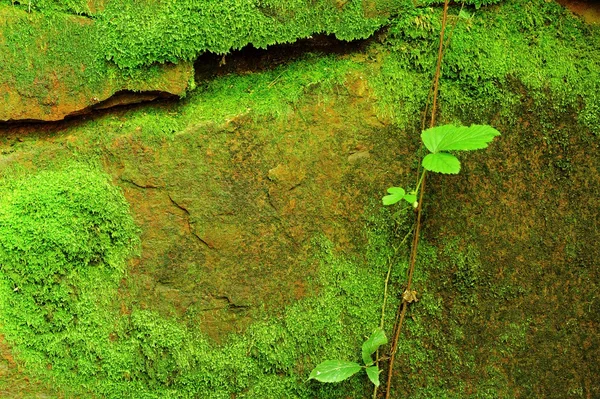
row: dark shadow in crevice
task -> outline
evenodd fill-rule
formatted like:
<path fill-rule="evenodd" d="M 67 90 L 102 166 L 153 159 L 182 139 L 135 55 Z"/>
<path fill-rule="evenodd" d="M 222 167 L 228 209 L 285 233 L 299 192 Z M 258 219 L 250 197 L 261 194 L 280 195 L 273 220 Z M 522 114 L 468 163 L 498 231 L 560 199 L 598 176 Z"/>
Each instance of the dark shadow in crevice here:
<path fill-rule="evenodd" d="M 196 73 L 196 83 L 210 80 L 216 77 L 231 74 L 245 74 L 271 70 L 279 66 L 288 64 L 301 59 L 309 55 L 345 55 L 363 51 L 374 38 L 380 35 L 376 32 L 371 38 L 349 42 L 340 40 L 333 35 L 316 35 L 290 43 L 274 45 L 266 49 L 258 49 L 250 45 L 226 55 L 220 55 L 212 53 L 205 53 L 198 58 L 194 65 Z"/>
<path fill-rule="evenodd" d="M 173 106 L 179 101 L 179 97 L 165 92 L 158 91 L 136 92 L 128 90 L 117 91 L 112 97 L 72 113 L 61 120 L 55 121 L 51 121 L 29 120 L 25 119 L 0 122 L 0 137 L 5 137 L 9 136 L 22 137 L 31 134 L 38 136 L 53 135 L 62 131 L 88 122 L 107 115 L 120 116 L 131 110 L 139 109 L 143 107 L 154 106 L 158 107 L 165 106 Z"/>
<path fill-rule="evenodd" d="M 195 79 L 198 84 L 212 80 L 221 76 L 232 74 L 247 74 L 270 70 L 299 60 L 308 56 L 346 55 L 358 52 L 364 51 L 371 41 L 377 39 L 382 31 L 375 33 L 371 38 L 349 42 L 336 39 L 334 35 L 314 35 L 308 38 L 298 40 L 293 43 L 274 45 L 266 49 L 257 49 L 250 44 L 239 51 L 233 51 L 225 56 L 212 53 L 205 53 L 198 57 L 194 64 L 195 70 Z M 167 93 L 154 91 L 137 93 L 125 90 L 116 93 L 108 99 L 76 112 L 59 121 L 20 120 L 4 122 L 0 122 L 0 136 L 15 135 L 25 135 L 29 133 L 44 134 L 53 134 L 77 125 L 106 115 L 121 116 L 127 112 L 142 107 L 171 108 L 178 104 L 180 98 Z"/>

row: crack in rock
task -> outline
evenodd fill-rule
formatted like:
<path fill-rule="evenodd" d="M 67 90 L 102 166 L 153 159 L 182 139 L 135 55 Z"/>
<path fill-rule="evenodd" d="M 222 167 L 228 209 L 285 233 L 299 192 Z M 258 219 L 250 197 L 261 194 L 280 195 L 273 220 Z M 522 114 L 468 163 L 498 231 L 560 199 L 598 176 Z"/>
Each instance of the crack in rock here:
<path fill-rule="evenodd" d="M 186 220 L 187 222 L 187 226 L 190 233 L 200 242 L 210 249 L 215 249 L 213 245 L 212 245 L 206 241 L 196 233 L 194 229 L 190 220 L 191 219 L 191 215 L 188 209 L 183 206 L 174 200 L 168 192 L 167 195 L 170 200 L 174 206 L 175 206 L 184 212 L 187 216 Z"/>

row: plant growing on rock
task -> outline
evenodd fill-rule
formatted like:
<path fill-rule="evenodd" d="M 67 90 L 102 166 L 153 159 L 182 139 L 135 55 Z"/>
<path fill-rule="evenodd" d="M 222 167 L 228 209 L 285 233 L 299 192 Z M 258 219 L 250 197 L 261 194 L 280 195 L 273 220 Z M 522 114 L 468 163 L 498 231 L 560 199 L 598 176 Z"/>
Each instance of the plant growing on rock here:
<path fill-rule="evenodd" d="M 429 152 L 422 161 L 423 170 L 414 190 L 407 192 L 403 187 L 391 187 L 387 189 L 388 194 L 381 199 L 386 207 L 405 200 L 414 207 L 416 212 L 416 220 L 412 237 L 407 282 L 401 295 L 395 324 L 393 329 L 394 333 L 389 351 L 387 377 L 385 389 L 385 398 L 390 399 L 394 362 L 400 334 L 409 304 L 418 301 L 417 292 L 411 289 L 418 250 L 421 224 L 423 196 L 427 171 L 446 174 L 458 174 L 461 167 L 460 160 L 451 152 L 485 149 L 493 139 L 501 134 L 495 129 L 487 125 L 456 126 L 451 124 L 435 126 L 438 92 L 442 61 L 444 53 L 445 33 L 447 22 L 449 0 L 445 0 L 441 28 L 437 63 L 432 86 L 432 100 L 430 128 L 425 130 L 426 107 L 424 114 L 421 140 Z M 337 361 L 325 361 L 317 366 L 311 373 L 309 378 L 325 382 L 336 382 L 344 380 L 358 372 L 363 366 L 353 362 Z M 372 399 L 376 399 L 379 385 L 379 379 L 374 380 L 370 375 L 376 370 L 379 375 L 379 352 L 374 363 L 368 363 L 364 356 L 364 344 L 363 347 L 363 358 L 368 376 L 374 384 Z M 383 334 L 384 320 L 389 280 L 391 273 L 391 262 L 390 264 L 385 283 L 380 329 Z M 378 352 L 378 347 L 387 343 L 387 339 L 375 348 L 372 353 Z M 409 237 L 413 230 L 412 228 L 403 241 Z"/>
<path fill-rule="evenodd" d="M 362 358 L 364 365 L 351 361 L 337 360 L 326 360 L 315 367 L 310 374 L 309 379 L 314 379 L 321 382 L 339 382 L 347 379 L 364 368 L 368 377 L 373 384 L 377 387 L 380 385 L 379 376 L 380 371 L 376 360 L 372 360 L 372 355 L 377 352 L 380 346 L 384 345 L 388 342 L 385 333 L 381 328 L 377 328 L 366 341 L 362 344 Z"/>
<path fill-rule="evenodd" d="M 391 187 L 387 189 L 388 194 L 382 198 L 383 204 L 387 206 L 403 201 L 410 203 L 419 212 L 417 224 L 420 220 L 422 193 L 421 188 L 427 171 L 446 174 L 458 174 L 461 167 L 460 160 L 448 151 L 467 151 L 486 148 L 493 139 L 501 134 L 495 129 L 487 125 L 456 126 L 449 124 L 426 129 L 422 132 L 421 137 L 423 143 L 430 153 L 425 156 L 422 161 L 423 171 L 416 188 L 408 193 L 401 187 Z M 355 362 L 342 360 L 326 360 L 315 367 L 308 378 L 327 383 L 344 381 L 354 375 L 364 368 L 369 378 L 376 388 L 380 385 L 378 359 L 373 360 L 372 356 L 380 347 L 388 342 L 382 327 L 376 329 L 362 346 L 362 358 L 364 365 Z M 411 267 L 408 284 L 402 296 L 401 320 L 403 320 L 407 304 L 417 301 L 416 292 L 410 289 L 418 241 L 418 228 L 413 243 L 413 248 L 411 252 Z M 392 344 L 390 366 L 391 371 L 401 325 L 401 321 L 396 330 L 396 334 Z M 388 394 L 390 380 L 388 376 Z"/>
<path fill-rule="evenodd" d="M 388 194 L 382 198 L 383 204 L 390 206 L 403 200 L 412 204 L 417 212 L 415 230 L 411 249 L 407 284 L 402 294 L 402 300 L 399 307 L 397 321 L 394 329 L 395 333 L 392 342 L 390 352 L 388 374 L 386 388 L 386 399 L 390 397 L 393 366 L 399 337 L 409 303 L 417 302 L 417 293 L 411 287 L 418 250 L 424 188 L 424 183 L 427 171 L 446 174 L 458 174 L 461 167 L 460 161 L 449 151 L 468 151 L 486 148 L 493 139 L 501 134 L 490 125 L 472 125 L 468 127 L 449 125 L 445 125 L 432 127 L 423 131 L 421 137 L 423 143 L 430 153 L 425 156 L 421 163 L 423 170 L 415 189 L 408 193 L 401 187 L 388 187 Z M 372 396 L 376 398 L 376 390 Z M 433 126 L 435 117 L 432 117 Z"/>
<path fill-rule="evenodd" d="M 486 148 L 493 138 L 501 134 L 497 130 L 487 125 L 472 125 L 469 127 L 449 125 L 446 125 L 430 128 L 422 132 L 421 137 L 423 143 L 430 152 L 423 158 L 422 163 L 424 170 L 418 183 L 416 188 L 408 193 L 402 187 L 391 187 L 387 189 L 388 194 L 382 198 L 383 205 L 389 206 L 403 200 L 411 204 L 416 208 L 419 206 L 417 199 L 422 181 L 426 171 L 429 171 L 446 174 L 458 174 L 460 170 L 461 166 L 460 162 L 457 157 L 447 151 L 466 151 Z"/>

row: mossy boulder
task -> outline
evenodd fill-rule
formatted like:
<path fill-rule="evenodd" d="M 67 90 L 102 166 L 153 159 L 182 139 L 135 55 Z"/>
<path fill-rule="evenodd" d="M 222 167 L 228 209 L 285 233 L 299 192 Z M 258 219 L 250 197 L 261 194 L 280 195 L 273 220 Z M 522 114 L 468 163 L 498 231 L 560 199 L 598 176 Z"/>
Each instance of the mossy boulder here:
<path fill-rule="evenodd" d="M 279 43 L 288 43 L 318 33 L 332 34 L 343 40 L 365 39 L 382 26 L 397 5 L 394 1 L 363 2 L 359 0 L 343 1 L 243 1 L 237 0 L 217 1 L 137 2 L 126 0 L 99 2 L 62 2 L 44 1 L 28 3 L 0 2 L 0 84 L 3 94 L 0 98 L 0 121 L 29 120 L 53 121 L 95 108 L 104 108 L 118 104 L 144 101 L 157 97 L 157 93 L 182 96 L 193 86 L 193 61 L 201 54 L 207 52 L 225 54 L 248 45 L 260 48 Z M 105 101 L 116 93 L 120 95 L 118 100 Z M 149 92 L 153 94 L 135 95 L 140 92 Z"/>
<path fill-rule="evenodd" d="M 418 166 L 421 121 L 434 71 L 441 9 L 415 6 L 397 18 L 384 43 L 374 42 L 355 53 L 335 56 L 311 55 L 273 69 L 234 74 L 198 81 L 198 89 L 179 102 L 124 110 L 76 123 L 4 128 L 0 137 L 1 171 L 7 182 L 47 187 L 34 177 L 22 179 L 18 173 L 42 177 L 73 158 L 93 164 L 111 176 L 110 183 L 120 186 L 140 231 L 142 254 L 125 262 L 125 275 L 114 268 L 83 268 L 89 272 L 106 270 L 111 278 L 87 280 L 77 285 L 101 322 L 71 325 L 72 329 L 46 335 L 47 341 L 21 341 L 13 328 L 20 318 L 3 317 L 8 345 L 0 345 L 5 358 L 23 362 L 22 372 L 11 362 L 12 376 L 33 376 L 59 388 L 65 397 L 103 397 L 312 398 L 372 397 L 366 375 L 338 385 L 305 381 L 313 367 L 324 359 L 360 360 L 360 344 L 379 322 L 383 288 L 388 266 L 392 266 L 385 323 L 389 335 L 405 276 L 412 209 L 384 209 L 379 200 L 388 186 L 414 184 Z M 437 398 L 598 397 L 599 334 L 598 215 L 600 192 L 597 103 L 599 31 L 573 18 L 554 2 L 514 0 L 478 11 L 451 8 L 451 21 L 457 22 L 441 74 L 439 123 L 490 123 L 503 135 L 486 150 L 465 154 L 459 176 L 428 176 L 422 248 L 413 281 L 419 300 L 407 310 L 391 397 Z M 53 306 L 33 305 L 26 313 L 40 314 Z M 22 387 L 11 378 L 4 384 L 11 393 Z M 14 204 L 13 188 L 1 191 Z M 11 285 L 4 292 L 9 298 L 17 287 Z M 97 203 L 101 216 L 105 204 Z"/>
<path fill-rule="evenodd" d="M 136 102 L 144 98 L 134 95 L 139 92 L 161 93 L 180 96 L 185 94 L 193 75 L 193 66 L 189 63 L 155 65 L 125 73 L 106 61 L 102 48 L 97 21 L 80 16 L 56 13 L 28 12 L 17 7 L 0 4 L 0 105 L 0 121 L 30 120 L 53 121 L 100 106 L 107 106 L 105 101 L 116 93 L 132 92 L 126 102 Z"/>

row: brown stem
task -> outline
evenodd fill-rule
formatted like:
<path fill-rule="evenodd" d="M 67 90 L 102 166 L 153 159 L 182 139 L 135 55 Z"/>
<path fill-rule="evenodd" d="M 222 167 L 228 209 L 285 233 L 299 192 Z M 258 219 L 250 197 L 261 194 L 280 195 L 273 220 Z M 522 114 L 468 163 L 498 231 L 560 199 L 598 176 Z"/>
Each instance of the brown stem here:
<path fill-rule="evenodd" d="M 410 291 L 412 283 L 418 250 L 423 203 L 423 199 L 425 188 L 426 171 L 424 169 L 418 205 L 416 227 L 411 250 L 409 271 L 407 285 L 405 292 Z M 392 382 L 393 368 L 399 338 L 409 303 L 404 294 L 399 309 L 400 316 L 395 328 L 394 338 L 392 342 L 387 378 L 385 399 L 390 399 Z M 447 13 L 449 0 L 445 0 L 444 5 L 437 64 L 434 79 L 434 85 L 433 100 L 430 127 L 434 127 L 437 109 L 437 101 L 444 45 L 444 37 L 447 20 Z"/>
<path fill-rule="evenodd" d="M 384 328 L 385 316 L 385 310 L 387 305 L 388 291 L 389 282 L 391 274 L 393 264 L 393 260 L 396 256 L 398 251 L 402 246 L 408 238 L 412 232 L 413 226 L 409 231 L 404 237 L 398 246 L 394 247 L 394 251 L 393 255 L 388 256 L 387 262 L 388 264 L 388 269 L 384 286 L 384 295 L 381 313 L 380 327 L 383 331 Z M 380 361 L 384 360 L 388 360 L 390 358 L 380 358 L 380 349 L 378 349 L 376 353 L 376 357 L 375 366 L 379 368 Z M 372 397 L 373 399 L 377 399 L 378 386 L 374 385 Z"/>
<path fill-rule="evenodd" d="M 435 127 L 435 122 L 437 101 L 439 85 L 439 80 L 441 72 L 442 58 L 443 60 L 444 37 L 447 20 L 448 0 L 445 0 L 442 21 L 442 25 L 441 29 L 437 63 L 436 70 L 434 77 L 434 89 L 432 111 L 431 118 L 430 127 Z"/>
<path fill-rule="evenodd" d="M 421 223 L 423 196 L 425 185 L 426 170 L 424 171 L 421 186 L 415 231 L 411 250 L 410 263 L 407 286 L 405 292 L 411 289 L 417 255 L 419 240 Z M 402 329 L 403 323 L 409 303 L 404 297 L 404 296 L 399 308 L 400 316 L 396 326 L 390 354 L 389 366 L 388 371 L 386 387 L 386 394 L 385 398 L 389 399 L 391 391 L 391 383 L 393 372 L 393 366 L 397 349 L 400 333 Z"/>

